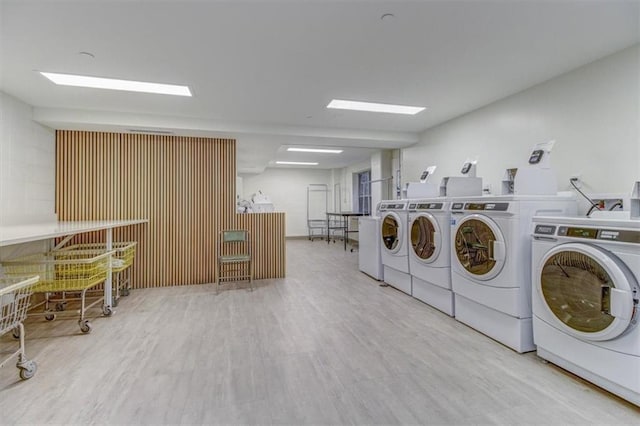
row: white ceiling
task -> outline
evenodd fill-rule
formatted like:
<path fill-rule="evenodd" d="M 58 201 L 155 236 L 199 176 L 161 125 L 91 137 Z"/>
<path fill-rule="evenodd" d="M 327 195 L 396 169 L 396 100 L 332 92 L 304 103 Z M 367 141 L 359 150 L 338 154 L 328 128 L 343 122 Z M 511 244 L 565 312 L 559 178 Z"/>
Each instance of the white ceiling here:
<path fill-rule="evenodd" d="M 282 145 L 323 145 L 349 148 L 342 157 L 319 158 L 321 168 L 337 167 L 366 159 L 374 149 L 403 147 L 416 142 L 421 131 L 629 46 L 640 41 L 640 1 L 542 1 L 318 1 L 228 1 L 0 0 L 0 89 L 36 107 L 33 118 L 51 127 L 113 130 L 146 129 L 166 130 L 185 135 L 230 136 L 238 139 L 238 170 L 257 173 L 285 155 Z M 34 70 L 49 71 L 188 85 L 195 95 L 189 98 L 55 86 Z M 333 98 L 424 106 L 428 109 L 414 116 L 327 110 L 326 105 Z M 91 52 L 95 58 L 77 54 L 81 51 Z M 392 13 L 395 17 L 382 20 L 384 13 Z"/>

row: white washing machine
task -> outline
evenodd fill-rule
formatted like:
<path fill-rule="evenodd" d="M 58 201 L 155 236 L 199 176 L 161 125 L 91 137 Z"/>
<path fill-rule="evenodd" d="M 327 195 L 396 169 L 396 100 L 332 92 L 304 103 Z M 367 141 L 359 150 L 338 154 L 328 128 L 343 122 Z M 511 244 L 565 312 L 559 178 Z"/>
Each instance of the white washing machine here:
<path fill-rule="evenodd" d="M 640 406 L 640 327 L 638 327 L 640 288 L 640 220 L 548 217 L 535 217 L 533 221 L 532 264 L 533 300 L 533 330 L 539 356 L 594 383 L 635 404 Z"/>
<path fill-rule="evenodd" d="M 391 200 L 381 202 L 379 208 L 379 215 L 381 219 L 380 226 L 380 235 L 382 246 L 381 255 L 383 267 L 384 282 L 410 295 L 412 294 L 411 281 L 409 270 L 407 233 L 408 223 L 408 200 Z"/>
<path fill-rule="evenodd" d="M 359 257 L 359 270 L 379 281 L 383 281 L 383 269 L 381 257 L 381 240 L 378 236 L 380 225 L 380 218 L 376 216 L 361 216 L 359 220 L 358 230 L 359 234 L 358 257 Z"/>
<path fill-rule="evenodd" d="M 430 199 L 409 200 L 408 228 L 409 236 L 409 269 L 412 281 L 412 296 L 454 317 L 454 297 L 451 287 L 450 254 L 450 218 L 449 201 L 445 198 L 428 198 Z"/>
<path fill-rule="evenodd" d="M 530 225 L 533 215 L 567 216 L 576 214 L 577 203 L 573 194 L 567 193 L 562 195 L 517 196 L 511 195 L 456 199 L 451 199 L 451 265 L 452 287 L 455 297 L 455 317 L 460 321 L 520 353 L 534 350 L 531 313 L 531 271 L 530 264 L 531 254 Z"/>

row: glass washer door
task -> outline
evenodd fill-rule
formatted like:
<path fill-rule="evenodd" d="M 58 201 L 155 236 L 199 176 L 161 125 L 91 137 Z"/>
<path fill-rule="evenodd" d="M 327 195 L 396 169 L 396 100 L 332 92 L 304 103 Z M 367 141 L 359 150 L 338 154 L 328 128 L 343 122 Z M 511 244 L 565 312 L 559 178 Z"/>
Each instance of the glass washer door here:
<path fill-rule="evenodd" d="M 547 310 L 556 319 L 559 326 L 567 333 L 586 340 L 600 341 L 613 339 L 626 331 L 634 318 L 635 309 L 632 289 L 638 289 L 638 285 L 627 267 L 611 253 L 599 247 L 578 243 L 567 243 L 555 247 L 545 254 L 536 271 L 534 284 Z"/>
<path fill-rule="evenodd" d="M 472 214 L 464 217 L 458 224 L 454 236 L 454 256 L 468 277 L 478 280 L 489 280 L 499 274 L 503 267 L 506 257 L 505 240 L 499 228 L 495 222 L 486 216 L 478 214 Z"/>
<path fill-rule="evenodd" d="M 396 253 L 400 250 L 402 242 L 402 232 L 403 232 L 401 220 L 397 214 L 393 212 L 386 213 L 381 222 L 381 236 L 384 249 L 392 253 Z"/>
<path fill-rule="evenodd" d="M 428 264 L 433 262 L 437 259 L 441 249 L 441 232 L 437 221 L 434 216 L 429 213 L 418 213 L 412 222 L 411 227 L 410 241 L 414 256 L 421 261 Z"/>

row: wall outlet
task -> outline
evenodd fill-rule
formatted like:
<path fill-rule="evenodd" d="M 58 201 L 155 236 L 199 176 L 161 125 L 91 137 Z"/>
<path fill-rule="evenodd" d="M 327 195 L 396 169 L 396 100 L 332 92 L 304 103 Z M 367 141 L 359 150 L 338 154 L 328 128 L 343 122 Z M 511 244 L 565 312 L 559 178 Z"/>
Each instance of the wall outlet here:
<path fill-rule="evenodd" d="M 588 193 L 586 194 L 589 198 L 600 210 L 607 211 L 629 211 L 630 202 L 629 195 L 622 193 Z"/>
<path fill-rule="evenodd" d="M 623 199 L 619 198 L 596 198 L 592 200 L 597 206 L 600 210 L 604 210 L 623 211 L 624 209 L 624 203 Z"/>

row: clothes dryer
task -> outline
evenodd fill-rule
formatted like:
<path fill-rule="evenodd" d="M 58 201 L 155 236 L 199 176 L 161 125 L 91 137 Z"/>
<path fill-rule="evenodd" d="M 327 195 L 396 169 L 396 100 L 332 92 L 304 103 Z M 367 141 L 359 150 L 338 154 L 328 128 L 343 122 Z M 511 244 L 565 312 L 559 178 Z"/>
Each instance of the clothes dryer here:
<path fill-rule="evenodd" d="M 639 323 L 640 273 L 640 221 L 620 218 L 609 219 L 549 217 L 534 217 L 533 225 L 532 259 L 533 307 L 533 330 L 539 356 L 635 404 L 640 406 L 640 330 Z"/>
<path fill-rule="evenodd" d="M 379 207 L 380 225 L 380 235 L 382 251 L 381 254 L 383 269 L 384 282 L 410 295 L 412 294 L 411 281 L 411 277 L 409 273 L 407 230 L 408 218 L 407 214 L 408 200 L 391 200 L 381 202 Z"/>
<path fill-rule="evenodd" d="M 577 203 L 573 194 L 568 193 L 563 195 L 547 196 L 492 196 L 451 200 L 451 265 L 452 287 L 455 297 L 455 315 L 457 319 L 518 352 L 526 352 L 534 350 L 531 314 L 531 272 L 530 264 L 531 252 L 530 229 L 531 218 L 535 215 L 567 216 L 576 214 Z"/>
<path fill-rule="evenodd" d="M 409 200 L 408 228 L 409 236 L 409 267 L 412 283 L 412 296 L 442 311 L 450 316 L 454 316 L 454 297 L 451 288 L 450 253 L 450 227 L 451 214 L 449 208 L 449 201 L 445 198 L 428 198 L 430 199 Z"/>

